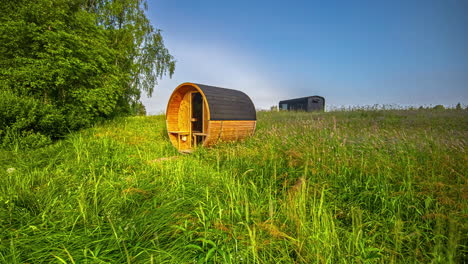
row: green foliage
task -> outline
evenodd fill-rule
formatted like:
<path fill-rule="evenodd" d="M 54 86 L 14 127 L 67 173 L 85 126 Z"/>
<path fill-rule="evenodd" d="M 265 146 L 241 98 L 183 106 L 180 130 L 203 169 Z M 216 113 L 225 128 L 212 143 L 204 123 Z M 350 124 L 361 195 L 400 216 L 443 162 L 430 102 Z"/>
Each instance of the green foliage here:
<path fill-rule="evenodd" d="M 144 116 L 147 114 L 146 109 L 146 107 L 140 102 L 138 102 L 133 105 L 133 109 L 132 111 L 135 115 Z"/>
<path fill-rule="evenodd" d="M 61 115 L 68 129 L 73 130 L 90 125 L 100 119 L 135 113 L 134 106 L 139 104 L 141 90 L 151 95 L 158 78 L 162 78 L 165 73 L 173 74 L 175 65 L 173 58 L 164 46 L 160 32 L 152 27 L 145 14 L 146 1 L 138 0 L 109 1 L 67 0 L 50 0 L 32 1 L 20 0 L 18 1 L 5 1 L 0 12 L 0 91 L 10 91 L 23 100 L 34 100 L 37 107 L 47 109 Z M 64 131 L 62 127 L 54 128 L 51 120 L 47 121 L 51 130 L 45 133 L 32 125 L 35 121 L 29 120 L 29 129 L 34 132 L 58 138 Z M 45 128 L 46 123 L 36 125 Z M 10 116 L 14 113 L 1 113 Z"/>
<path fill-rule="evenodd" d="M 16 148 L 21 147 L 30 148 L 39 147 L 49 143 L 51 139 L 59 138 L 67 132 L 66 121 L 61 111 L 51 105 L 44 104 L 38 100 L 31 97 L 18 96 L 9 91 L 0 91 L 0 117 L 0 146 L 7 148 Z"/>
<path fill-rule="evenodd" d="M 425 110 L 386 110 L 316 113 L 294 112 L 259 112 L 256 133 L 242 142 L 222 143 L 210 148 L 199 148 L 189 155 L 179 154 L 168 140 L 164 116 L 134 117 L 119 118 L 70 135 L 52 145 L 32 151 L 0 151 L 0 263 L 49 263 L 57 261 L 75 263 L 431 263 L 464 263 L 467 249 L 466 200 L 467 112 L 451 109 L 438 111 Z"/>

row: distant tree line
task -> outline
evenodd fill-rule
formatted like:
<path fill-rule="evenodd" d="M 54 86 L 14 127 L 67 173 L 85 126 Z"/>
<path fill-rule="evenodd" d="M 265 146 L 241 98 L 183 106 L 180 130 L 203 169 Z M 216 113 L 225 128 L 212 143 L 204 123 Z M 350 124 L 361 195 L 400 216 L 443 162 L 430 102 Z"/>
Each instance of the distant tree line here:
<path fill-rule="evenodd" d="M 146 15 L 147 0 L 3 0 L 0 10 L 0 143 L 4 147 L 20 141 L 27 145 L 42 145 L 55 138 L 61 137 L 69 131 L 89 126 L 99 120 L 121 115 L 136 114 L 144 110 L 140 98 L 142 91 L 150 97 L 158 80 L 166 74 L 172 75 L 175 68 L 175 60 L 165 47 L 159 30 L 154 28 Z"/>

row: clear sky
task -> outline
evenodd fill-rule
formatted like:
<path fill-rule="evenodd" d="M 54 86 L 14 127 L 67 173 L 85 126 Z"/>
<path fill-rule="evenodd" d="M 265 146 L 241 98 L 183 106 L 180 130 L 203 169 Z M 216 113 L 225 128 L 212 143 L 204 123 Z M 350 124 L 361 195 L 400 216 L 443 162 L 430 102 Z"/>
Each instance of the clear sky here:
<path fill-rule="evenodd" d="M 142 99 L 149 113 L 156 114 L 165 111 L 169 96 L 179 83 L 192 82 L 241 90 L 250 96 L 257 108 L 267 109 L 280 100 L 313 95 L 325 96 L 327 106 L 336 106 L 387 104 L 426 106 L 440 104 L 452 106 L 458 103 L 468 104 L 468 0 L 396 0 L 328 1 L 222 0 L 149 0 L 148 14 L 155 27 L 161 29 L 166 46 L 177 61 L 174 78 L 165 77 L 154 90 L 153 97 Z"/>

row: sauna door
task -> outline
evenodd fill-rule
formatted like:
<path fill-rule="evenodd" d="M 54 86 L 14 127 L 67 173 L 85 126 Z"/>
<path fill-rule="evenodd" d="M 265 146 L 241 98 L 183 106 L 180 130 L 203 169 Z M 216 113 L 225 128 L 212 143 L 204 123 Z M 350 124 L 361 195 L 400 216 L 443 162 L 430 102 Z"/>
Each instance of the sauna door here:
<path fill-rule="evenodd" d="M 198 92 L 194 93 L 192 93 L 192 115 L 191 119 L 192 127 L 192 132 L 197 132 L 202 133 L 203 131 L 203 100 L 202 95 Z"/>

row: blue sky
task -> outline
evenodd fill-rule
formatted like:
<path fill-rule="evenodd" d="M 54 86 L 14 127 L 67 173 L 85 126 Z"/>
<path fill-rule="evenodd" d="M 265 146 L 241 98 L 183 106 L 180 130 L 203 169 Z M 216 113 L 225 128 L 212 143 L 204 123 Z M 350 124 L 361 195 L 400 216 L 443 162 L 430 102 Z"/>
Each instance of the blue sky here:
<path fill-rule="evenodd" d="M 177 61 L 175 74 L 160 81 L 151 98 L 142 99 L 149 113 L 156 114 L 164 111 L 170 94 L 179 83 L 194 82 L 241 90 L 250 96 L 257 108 L 266 109 L 284 99 L 314 95 L 324 96 L 328 106 L 372 105 L 376 104 L 421 105 L 454 105 L 458 103 L 468 104 L 468 0 L 459 0 L 327 1 L 281 1 L 165 0 L 149 0 L 148 14 L 155 27 L 162 30 L 166 46 Z"/>

